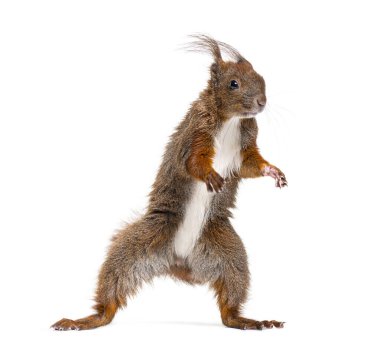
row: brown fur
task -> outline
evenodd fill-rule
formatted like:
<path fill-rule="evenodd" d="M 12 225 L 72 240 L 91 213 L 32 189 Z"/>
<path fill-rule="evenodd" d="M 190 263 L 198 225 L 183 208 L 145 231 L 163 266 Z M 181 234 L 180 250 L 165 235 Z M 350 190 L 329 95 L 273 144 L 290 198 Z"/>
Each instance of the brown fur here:
<path fill-rule="evenodd" d="M 242 329 L 256 329 L 282 327 L 282 323 L 274 321 L 256 321 L 241 317 L 241 306 L 246 301 L 249 284 L 249 274 L 246 251 L 241 240 L 230 223 L 231 210 L 234 206 L 238 184 L 241 178 L 256 177 L 267 175 L 274 177 L 279 188 L 286 185 L 286 180 L 281 171 L 264 160 L 259 153 L 256 143 L 257 124 L 253 114 L 261 111 L 265 104 L 265 84 L 263 78 L 253 70 L 252 66 L 233 47 L 199 34 L 192 44 L 191 50 L 211 52 L 214 61 L 210 69 L 210 79 L 206 88 L 191 106 L 188 112 L 171 137 L 150 194 L 149 204 L 145 215 L 118 232 L 113 239 L 99 274 L 95 302 L 96 314 L 77 320 L 62 319 L 52 326 L 56 330 L 90 329 L 110 323 L 118 309 L 126 305 L 126 300 L 136 293 L 144 282 L 149 282 L 156 276 L 168 275 L 190 284 L 209 284 L 215 291 L 223 322 L 226 326 Z M 173 245 L 175 234 L 184 216 L 186 205 L 196 180 L 203 181 L 209 190 L 217 192 L 212 199 L 209 213 L 201 234 L 190 254 L 184 259 L 177 256 Z M 223 123 L 235 114 L 242 117 L 240 122 L 242 166 L 225 180 L 213 169 L 214 139 Z M 220 50 L 230 55 L 234 61 L 223 61 Z M 238 81 L 239 89 L 235 90 L 230 85 L 232 79 Z"/>
<path fill-rule="evenodd" d="M 253 178 L 261 176 L 263 168 L 269 163 L 261 156 L 257 147 L 251 146 L 246 149 L 242 150 L 242 165 L 240 171 L 240 176 L 243 178 Z"/>

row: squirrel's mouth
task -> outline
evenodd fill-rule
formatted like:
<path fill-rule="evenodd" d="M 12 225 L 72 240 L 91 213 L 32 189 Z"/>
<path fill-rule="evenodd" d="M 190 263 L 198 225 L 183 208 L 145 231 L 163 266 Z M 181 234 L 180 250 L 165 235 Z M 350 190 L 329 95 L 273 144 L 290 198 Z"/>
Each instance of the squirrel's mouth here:
<path fill-rule="evenodd" d="M 257 114 L 258 114 L 263 111 L 264 107 L 258 107 L 253 109 L 241 112 L 238 114 L 233 115 L 241 119 L 251 118 L 255 118 Z"/>
<path fill-rule="evenodd" d="M 249 111 L 247 111 L 243 113 L 244 116 L 251 117 L 257 115 L 257 114 L 262 112 L 264 110 L 264 106 L 260 106 L 260 107 L 255 108 Z"/>
<path fill-rule="evenodd" d="M 244 112 L 241 114 L 242 118 L 252 118 L 256 116 L 257 114 L 261 112 L 261 110 L 254 110 L 250 111 Z"/>
<path fill-rule="evenodd" d="M 246 113 L 242 113 L 232 116 L 233 117 L 241 119 L 244 119 L 255 118 L 255 114 L 251 112 L 244 112 Z"/>

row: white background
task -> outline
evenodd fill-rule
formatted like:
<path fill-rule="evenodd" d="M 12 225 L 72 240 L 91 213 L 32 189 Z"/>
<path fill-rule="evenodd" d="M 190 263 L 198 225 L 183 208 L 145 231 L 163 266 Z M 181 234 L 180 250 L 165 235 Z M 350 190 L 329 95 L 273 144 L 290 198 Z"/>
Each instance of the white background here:
<path fill-rule="evenodd" d="M 379 305 L 378 274 L 380 269 L 377 242 L 379 235 L 379 84 L 380 80 L 378 38 L 380 30 L 376 1 L 193 1 L 23 1 L 1 1 L 0 8 L 0 197 L 1 346 L 3 354 L 160 353 L 174 354 L 213 353 L 308 354 L 359 353 L 378 354 Z M 251 297 L 245 308 L 245 315 L 259 319 L 279 319 L 287 322 L 283 330 L 241 331 L 222 327 L 213 294 L 205 287 L 191 287 L 163 278 L 144 288 L 116 317 L 111 325 L 88 332 L 53 332 L 48 326 L 62 317 L 74 318 L 89 315 L 98 270 L 113 231 L 144 208 L 167 138 L 206 83 L 210 58 L 178 49 L 194 31 L 207 33 L 236 47 L 267 80 L 268 107 L 258 118 L 260 129 L 259 143 L 264 156 L 288 175 L 289 187 L 278 191 L 269 177 L 241 183 L 233 224 L 246 245 L 252 274 Z"/>

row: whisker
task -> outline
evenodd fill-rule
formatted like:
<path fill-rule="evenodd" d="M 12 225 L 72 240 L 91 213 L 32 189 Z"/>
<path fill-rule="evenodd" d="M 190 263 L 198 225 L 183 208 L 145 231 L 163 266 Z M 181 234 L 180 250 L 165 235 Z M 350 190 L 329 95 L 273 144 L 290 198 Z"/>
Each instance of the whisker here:
<path fill-rule="evenodd" d="M 287 109 L 276 104 L 272 101 L 267 103 L 265 110 L 263 112 L 265 119 L 260 123 L 266 125 L 268 132 L 270 132 L 273 140 L 274 146 L 274 151 L 276 156 L 280 158 L 283 152 L 286 145 L 286 141 L 289 136 L 291 124 L 292 121 L 294 121 L 295 117 L 291 110 Z"/>

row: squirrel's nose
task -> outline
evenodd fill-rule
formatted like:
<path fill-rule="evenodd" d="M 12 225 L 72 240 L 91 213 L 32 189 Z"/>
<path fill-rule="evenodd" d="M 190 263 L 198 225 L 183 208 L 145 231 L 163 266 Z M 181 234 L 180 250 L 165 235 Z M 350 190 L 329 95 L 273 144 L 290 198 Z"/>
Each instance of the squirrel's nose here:
<path fill-rule="evenodd" d="M 264 107 L 266 103 L 266 99 L 265 95 L 261 94 L 256 98 L 257 105 L 262 108 Z"/>

